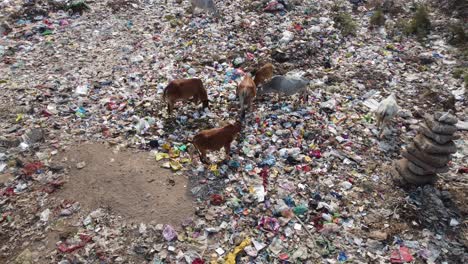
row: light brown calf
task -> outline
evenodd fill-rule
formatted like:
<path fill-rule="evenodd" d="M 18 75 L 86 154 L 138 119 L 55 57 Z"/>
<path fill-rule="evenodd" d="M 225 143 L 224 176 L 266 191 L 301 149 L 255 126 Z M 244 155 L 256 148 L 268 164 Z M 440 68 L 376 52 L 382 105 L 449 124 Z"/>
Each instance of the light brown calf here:
<path fill-rule="evenodd" d="M 274 66 L 270 63 L 268 63 L 264 65 L 256 72 L 254 79 L 255 84 L 257 87 L 261 85 L 272 78 L 274 69 Z"/>
<path fill-rule="evenodd" d="M 171 81 L 168 85 L 164 90 L 163 97 L 165 101 L 168 105 L 168 114 L 171 115 L 174 105 L 177 101 L 186 101 L 192 98 L 197 105 L 201 101 L 203 104 L 203 108 L 209 108 L 209 103 L 207 93 L 205 89 L 201 80 L 195 78 L 193 79 L 178 79 Z"/>
<path fill-rule="evenodd" d="M 246 108 L 249 107 L 250 110 L 252 110 L 253 99 L 254 100 L 256 96 L 256 87 L 255 83 L 251 77 L 247 75 L 243 78 L 243 79 L 239 84 L 236 92 L 238 97 L 239 97 L 241 112 L 241 116 L 244 117 Z"/>
<path fill-rule="evenodd" d="M 192 143 L 195 147 L 200 153 L 200 158 L 203 163 L 207 163 L 206 158 L 206 154 L 208 150 L 216 151 L 224 147 L 225 152 L 227 157 L 230 156 L 230 147 L 231 143 L 237 135 L 241 130 L 241 124 L 238 120 L 234 124 L 230 124 L 223 127 L 205 130 L 202 131 L 193 138 Z"/>

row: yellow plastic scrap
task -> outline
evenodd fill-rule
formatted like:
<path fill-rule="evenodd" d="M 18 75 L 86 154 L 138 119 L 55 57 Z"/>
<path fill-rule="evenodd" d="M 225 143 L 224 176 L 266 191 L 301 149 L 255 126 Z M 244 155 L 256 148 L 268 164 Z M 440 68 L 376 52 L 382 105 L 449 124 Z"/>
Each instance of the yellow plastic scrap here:
<path fill-rule="evenodd" d="M 236 247 L 235 248 L 234 250 L 227 255 L 225 260 L 225 264 L 236 264 L 236 256 L 246 247 L 251 244 L 251 239 L 249 238 L 247 238 L 243 241 L 242 241 L 240 245 Z"/>
<path fill-rule="evenodd" d="M 163 159 L 167 159 L 169 158 L 169 154 L 165 153 L 156 153 L 155 155 L 156 161 L 159 161 Z"/>
<path fill-rule="evenodd" d="M 215 172 L 217 171 L 217 165 L 215 164 L 211 164 L 210 167 L 210 171 Z"/>
<path fill-rule="evenodd" d="M 18 122 L 22 120 L 24 116 L 23 114 L 18 114 L 16 120 L 16 122 Z"/>
<path fill-rule="evenodd" d="M 176 160 L 171 160 L 170 162 L 170 166 L 172 170 L 177 171 L 183 168 L 181 164 Z"/>
<path fill-rule="evenodd" d="M 183 163 L 190 163 L 191 161 L 191 159 L 187 158 L 184 158 L 180 159 L 180 162 Z"/>
<path fill-rule="evenodd" d="M 169 154 L 171 158 L 175 158 L 179 157 L 180 153 L 181 152 L 177 149 L 171 149 L 169 152 Z"/>
<path fill-rule="evenodd" d="M 171 145 L 168 143 L 166 143 L 162 145 L 162 148 L 166 150 L 170 150 L 171 149 Z"/>

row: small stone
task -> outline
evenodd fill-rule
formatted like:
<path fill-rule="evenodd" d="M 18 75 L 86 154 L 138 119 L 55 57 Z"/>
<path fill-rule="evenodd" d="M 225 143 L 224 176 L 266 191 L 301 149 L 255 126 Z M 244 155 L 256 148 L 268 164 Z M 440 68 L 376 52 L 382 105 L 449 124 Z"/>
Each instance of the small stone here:
<path fill-rule="evenodd" d="M 380 231 L 372 231 L 371 233 L 370 231 L 369 237 L 376 240 L 386 240 L 388 236 L 388 234 L 384 232 Z"/>
<path fill-rule="evenodd" d="M 440 168 L 446 166 L 446 165 L 450 160 L 451 162 L 451 155 L 436 155 L 425 153 L 418 148 L 415 144 L 411 144 L 407 149 L 408 153 L 416 157 L 423 162 L 432 166 L 436 168 Z"/>
<path fill-rule="evenodd" d="M 456 126 L 452 125 L 444 124 L 435 120 L 434 119 L 433 117 L 427 114 L 424 117 L 427 125 L 431 130 L 432 132 L 445 135 L 452 135 L 458 130 Z"/>
<path fill-rule="evenodd" d="M 219 248 L 215 250 L 217 254 L 221 256 L 222 255 L 225 253 L 225 250 L 221 249 L 223 248 Z"/>
<path fill-rule="evenodd" d="M 440 144 L 445 144 L 452 140 L 455 140 L 459 138 L 459 136 L 453 135 L 447 135 L 437 134 L 433 132 L 428 128 L 426 124 L 421 124 L 418 129 L 420 133 L 424 134 L 426 137 L 430 138 Z"/>
<path fill-rule="evenodd" d="M 347 190 L 351 188 L 352 188 L 352 183 L 351 183 L 347 181 L 343 181 L 345 182 L 341 182 L 340 185 L 343 189 Z"/>
<path fill-rule="evenodd" d="M 45 134 L 43 130 L 39 128 L 35 128 L 26 133 L 24 140 L 25 141 L 31 144 L 32 144 L 43 141 L 44 140 L 44 136 Z"/>
<path fill-rule="evenodd" d="M 454 227 L 452 226 L 458 226 L 460 224 L 459 221 L 455 220 L 457 219 L 452 218 L 450 221 L 450 226 Z"/>
<path fill-rule="evenodd" d="M 428 138 L 423 135 L 419 134 L 414 138 L 414 142 L 419 149 L 429 154 L 452 154 L 457 152 L 457 150 L 456 146 L 454 142 L 450 142 L 443 145 L 439 144 L 436 142 Z"/>
<path fill-rule="evenodd" d="M 451 114 L 452 113 L 444 112 L 436 112 L 434 115 L 435 120 L 436 120 L 442 123 L 451 125 L 455 125 L 458 121 L 457 117 Z"/>
<path fill-rule="evenodd" d="M 459 121 L 456 126 L 458 130 L 468 131 L 468 121 Z"/>
<path fill-rule="evenodd" d="M 432 63 L 436 61 L 430 57 L 420 57 L 419 59 L 421 64 L 424 65 L 432 64 Z"/>
<path fill-rule="evenodd" d="M 16 257 L 15 262 L 17 264 L 32 264 L 33 262 L 33 256 L 32 252 L 28 249 L 26 249 L 23 251 Z"/>
<path fill-rule="evenodd" d="M 40 220 L 44 222 L 47 222 L 49 219 L 49 217 L 51 213 L 50 209 L 47 209 L 43 211 L 40 215 Z"/>
<path fill-rule="evenodd" d="M 86 162 L 82 161 L 84 162 L 80 162 L 76 164 L 76 168 L 78 169 L 82 169 L 86 166 Z"/>

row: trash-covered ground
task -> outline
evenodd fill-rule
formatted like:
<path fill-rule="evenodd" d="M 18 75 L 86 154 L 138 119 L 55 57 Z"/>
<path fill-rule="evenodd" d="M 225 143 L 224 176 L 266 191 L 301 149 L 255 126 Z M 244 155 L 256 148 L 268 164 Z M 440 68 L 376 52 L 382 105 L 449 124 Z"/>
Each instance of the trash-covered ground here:
<path fill-rule="evenodd" d="M 104 1 L 32 1 L 2 0 L 0 4 L 0 231 L 0 263 L 398 263 L 468 263 L 467 195 L 468 153 L 466 127 L 468 113 L 466 85 L 468 81 L 466 38 L 463 43 L 463 9 L 422 1 L 429 8 L 430 32 L 412 21 L 418 10 L 411 1 L 385 1 L 380 9 L 371 1 L 216 1 L 222 19 L 217 19 L 207 12 L 188 13 L 189 1 L 112 0 Z M 199 131 L 236 121 L 238 105 L 235 90 L 243 72 L 253 71 L 267 62 L 273 63 L 277 75 L 294 72 L 311 80 L 309 101 L 304 103 L 296 97 L 265 96 L 256 100 L 253 113 L 248 114 L 241 135 L 233 144 L 231 158 L 225 161 L 223 151 L 208 154 L 212 165 L 205 166 L 188 156 L 189 141 Z M 395 185 L 389 174 L 392 161 L 399 158 L 401 149 L 410 143 L 423 116 L 436 110 L 453 111 L 458 118 L 461 138 L 455 141 L 458 152 L 435 186 L 403 187 Z M 203 79 L 211 104 L 210 110 L 203 111 L 192 103 L 177 105 L 174 116 L 168 117 L 161 99 L 162 90 L 171 79 L 197 77 Z M 396 92 L 400 112 L 381 140 L 371 110 L 392 92 Z"/>

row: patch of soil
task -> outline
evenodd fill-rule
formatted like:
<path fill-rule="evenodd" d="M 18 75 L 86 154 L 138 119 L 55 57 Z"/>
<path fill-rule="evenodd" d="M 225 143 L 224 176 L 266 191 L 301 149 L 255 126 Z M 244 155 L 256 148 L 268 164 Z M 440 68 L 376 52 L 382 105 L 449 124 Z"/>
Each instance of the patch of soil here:
<path fill-rule="evenodd" d="M 127 150 L 116 152 L 102 144 L 84 144 L 71 149 L 62 154 L 63 162 L 68 165 L 69 170 L 67 182 L 58 194 L 61 198 L 79 201 L 82 209 L 91 212 L 98 208 L 105 208 L 129 220 L 144 222 L 152 222 L 177 225 L 192 215 L 194 211 L 194 205 L 191 198 L 188 194 L 187 187 L 188 178 L 176 175 L 165 169 L 160 168 L 159 164 L 148 153 L 134 152 Z M 78 169 L 77 164 L 81 162 L 87 163 L 84 168 Z"/>

